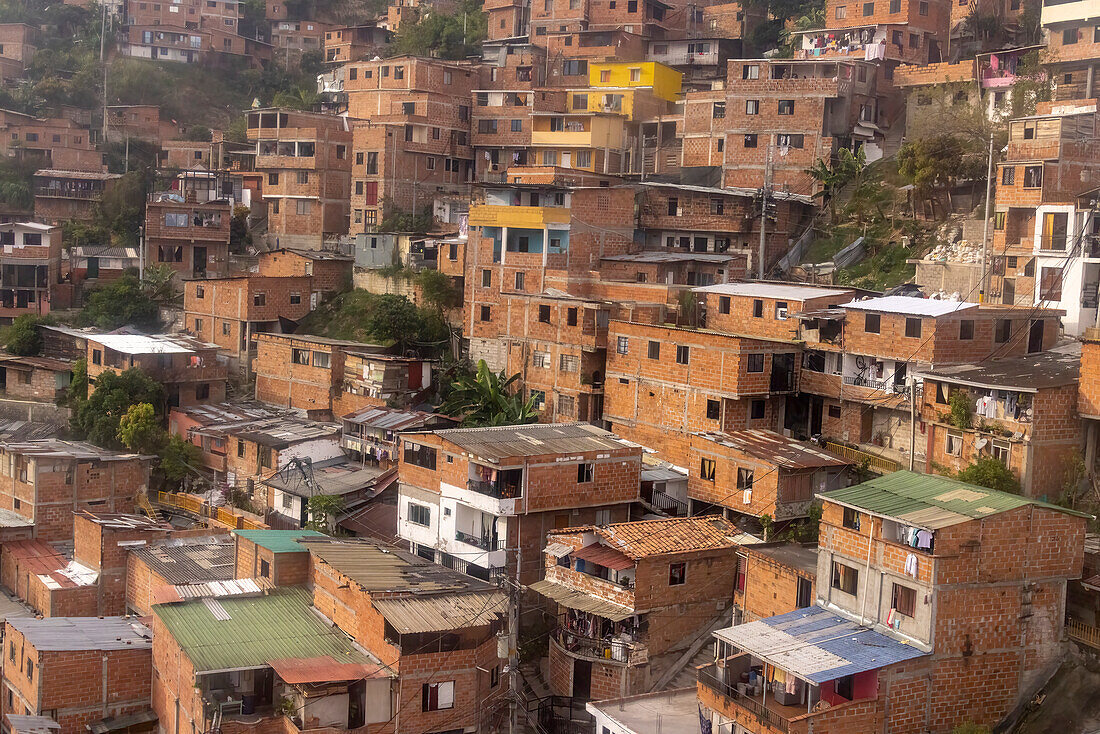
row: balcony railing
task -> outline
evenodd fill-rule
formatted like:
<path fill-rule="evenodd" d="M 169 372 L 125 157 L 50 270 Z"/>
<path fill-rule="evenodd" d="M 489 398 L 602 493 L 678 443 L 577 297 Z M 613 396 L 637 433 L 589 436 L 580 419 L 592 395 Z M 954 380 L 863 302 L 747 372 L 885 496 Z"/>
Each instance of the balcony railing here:
<path fill-rule="evenodd" d="M 1100 628 L 1092 626 L 1071 618 L 1066 621 L 1066 629 L 1067 633 L 1070 638 L 1094 648 L 1100 649 Z"/>
<path fill-rule="evenodd" d="M 481 549 L 486 551 L 501 550 L 505 548 L 505 541 L 501 539 L 495 539 L 491 537 L 472 534 L 459 530 L 455 530 L 455 540 Z"/>
<path fill-rule="evenodd" d="M 843 376 L 843 385 L 864 387 L 871 390 L 880 391 L 886 394 L 898 394 L 903 395 L 908 394 L 908 386 L 904 383 L 896 383 L 889 379 L 883 380 L 877 380 L 856 375 L 858 376 Z"/>
<path fill-rule="evenodd" d="M 870 468 L 885 473 L 891 473 L 896 471 L 900 468 L 898 462 L 881 456 L 860 450 L 856 448 L 833 442 L 826 442 L 825 447 L 831 452 L 858 463 L 867 462 Z"/>
<path fill-rule="evenodd" d="M 499 482 L 490 482 L 482 480 L 470 479 L 467 484 L 469 490 L 497 499 L 513 499 L 521 496 L 521 492 L 520 487 L 507 484 L 503 485 Z"/>
<path fill-rule="evenodd" d="M 582 636 L 566 630 L 558 630 L 557 640 L 561 647 L 572 655 L 597 660 L 618 662 L 628 665 L 639 665 L 648 662 L 648 650 L 646 646 L 638 642 L 615 639 L 601 639 Z"/>
<path fill-rule="evenodd" d="M 686 516 L 688 513 L 688 507 L 687 503 L 656 489 L 651 494 L 650 502 L 657 508 L 671 513 L 675 516 Z"/>
<path fill-rule="evenodd" d="M 701 685 L 730 702 L 745 709 L 755 716 L 759 722 L 783 732 L 790 732 L 790 720 L 778 713 L 766 707 L 764 703 L 738 691 L 735 685 L 721 681 L 715 673 L 717 669 L 716 663 L 698 669 L 698 680 Z"/>

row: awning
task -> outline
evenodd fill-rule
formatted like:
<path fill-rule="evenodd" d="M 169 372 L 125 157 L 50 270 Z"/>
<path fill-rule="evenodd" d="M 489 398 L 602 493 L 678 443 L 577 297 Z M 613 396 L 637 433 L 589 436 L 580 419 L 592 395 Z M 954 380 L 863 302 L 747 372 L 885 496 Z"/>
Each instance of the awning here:
<path fill-rule="evenodd" d="M 283 681 L 289 684 L 300 684 L 358 680 L 364 678 L 378 678 L 389 677 L 389 673 L 380 665 L 368 663 L 346 663 L 338 662 L 330 656 L 320 656 L 312 658 L 284 658 L 270 661 L 270 666 Z"/>
<path fill-rule="evenodd" d="M 576 557 L 618 571 L 633 568 L 635 564 L 634 560 L 614 548 L 599 543 L 595 543 L 577 550 L 572 554 Z"/>
<path fill-rule="evenodd" d="M 819 684 L 849 675 L 872 670 L 928 654 L 910 644 L 870 629 L 819 607 L 810 607 L 785 614 L 720 630 L 714 636 L 740 650 L 747 652 L 797 677 L 814 684 Z"/>
<path fill-rule="evenodd" d="M 545 549 L 546 553 L 557 558 L 570 554 L 573 550 L 572 546 L 561 543 L 554 542 L 548 544 Z"/>
<path fill-rule="evenodd" d="M 543 580 L 530 585 L 528 588 L 559 603 L 564 606 L 581 611 L 587 612 L 606 619 L 617 622 L 634 615 L 633 609 L 575 590 L 548 580 Z"/>
<path fill-rule="evenodd" d="M 376 610 L 401 634 L 432 632 L 442 632 L 492 624 L 508 611 L 507 597 L 504 593 L 495 591 L 488 593 L 452 593 L 421 597 L 408 596 L 388 598 L 373 598 L 372 603 Z"/>
<path fill-rule="evenodd" d="M 53 734 L 61 728 L 60 724 L 45 716 L 8 714 L 7 718 L 10 730 L 19 734 Z"/>
<path fill-rule="evenodd" d="M 121 716 L 109 717 L 87 725 L 87 729 L 93 734 L 106 734 L 130 729 L 135 727 L 150 728 L 145 726 L 157 722 L 158 717 L 151 709 L 140 712 Z"/>

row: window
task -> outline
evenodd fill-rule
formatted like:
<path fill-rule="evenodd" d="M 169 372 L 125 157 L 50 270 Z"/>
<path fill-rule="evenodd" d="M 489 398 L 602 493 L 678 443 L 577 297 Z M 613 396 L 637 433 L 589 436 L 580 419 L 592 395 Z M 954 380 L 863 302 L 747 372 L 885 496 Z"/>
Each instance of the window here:
<path fill-rule="evenodd" d="M 408 522 L 426 527 L 430 527 L 430 522 L 431 512 L 430 507 L 411 502 L 408 505 Z"/>
<path fill-rule="evenodd" d="M 403 67 L 397 65 L 394 69 L 394 79 L 396 80 L 403 79 Z"/>
<path fill-rule="evenodd" d="M 676 364 L 687 365 L 689 362 L 689 346 L 678 345 L 676 348 Z"/>
<path fill-rule="evenodd" d="M 785 115 L 794 115 L 794 100 L 778 100 L 778 114 L 782 116 Z"/>
<path fill-rule="evenodd" d="M 1028 166 L 1024 168 L 1024 180 L 1023 184 L 1024 188 L 1041 188 L 1043 177 L 1043 166 Z"/>
<path fill-rule="evenodd" d="M 900 585 L 895 583 L 893 586 L 891 606 L 900 614 L 911 618 L 915 616 L 916 604 L 916 590 L 912 588 Z"/>
<path fill-rule="evenodd" d="M 863 3 L 862 10 L 863 16 L 866 17 L 873 15 L 874 11 L 874 2 L 867 2 Z"/>
<path fill-rule="evenodd" d="M 678 216 L 679 212 L 678 199 L 675 197 L 669 197 L 667 201 L 667 216 Z"/>
<path fill-rule="evenodd" d="M 1005 166 L 1002 170 L 1002 185 L 1011 186 L 1015 184 L 1015 176 L 1016 168 L 1013 166 Z"/>
<path fill-rule="evenodd" d="M 296 200 L 296 213 L 300 216 L 307 216 L 310 214 L 311 202 L 307 200 L 298 199 L 300 200 Z"/>
<path fill-rule="evenodd" d="M 952 456 L 960 456 L 963 442 L 963 437 L 961 431 L 948 430 L 945 442 L 945 454 Z"/>
<path fill-rule="evenodd" d="M 710 198 L 710 213 L 713 215 L 722 215 L 724 212 L 724 201 L 719 198 Z"/>
<path fill-rule="evenodd" d="M 841 418 L 841 407 L 838 405 L 830 405 L 828 408 L 828 417 L 831 419 L 837 419 Z"/>
<path fill-rule="evenodd" d="M 580 150 L 576 152 L 575 168 L 590 168 L 592 165 L 592 150 Z"/>
<path fill-rule="evenodd" d="M 223 336 L 227 336 L 231 334 L 231 323 L 227 321 L 222 321 L 222 332 Z"/>
<path fill-rule="evenodd" d="M 842 5 L 835 8 L 834 17 L 838 20 L 846 19 L 847 15 L 846 8 L 847 7 Z"/>
<path fill-rule="evenodd" d="M 541 351 L 535 350 L 532 355 L 532 363 L 534 367 L 547 369 L 550 368 L 551 362 L 550 352 Z"/>
<path fill-rule="evenodd" d="M 720 314 L 729 314 L 731 309 L 731 301 L 730 297 L 726 296 L 719 296 L 718 310 Z"/>
<path fill-rule="evenodd" d="M 921 0 L 918 5 L 918 12 L 920 16 L 927 16 L 929 12 L 929 3 L 925 0 Z"/>
<path fill-rule="evenodd" d="M 594 481 L 594 463 L 582 463 L 578 465 L 577 483 L 590 483 Z"/>
<path fill-rule="evenodd" d="M 742 78 L 745 80 L 754 80 L 759 79 L 759 65 L 751 65 L 747 64 L 742 66 Z"/>
<path fill-rule="evenodd" d="M 551 310 L 549 305 L 539 305 L 538 310 L 538 321 L 542 323 L 550 323 L 551 315 Z"/>
<path fill-rule="evenodd" d="M 309 171 L 297 171 L 297 184 L 309 184 Z"/>
<path fill-rule="evenodd" d="M 720 420 L 720 400 L 708 399 L 706 403 L 706 417 L 710 420 Z"/>
<path fill-rule="evenodd" d="M 490 669 L 490 688 L 494 688 L 499 685 L 500 681 L 500 666 L 499 664 Z"/>
<path fill-rule="evenodd" d="M 567 309 L 567 326 L 576 326 L 578 323 L 578 309 L 575 307 L 571 307 Z"/>
<path fill-rule="evenodd" d="M 189 226 L 189 217 L 187 213 L 172 213 L 170 212 L 165 214 L 165 226 L 176 228 Z"/>
<path fill-rule="evenodd" d="M 279 173 L 275 173 L 268 173 L 268 185 L 274 186 L 279 184 Z"/>
<path fill-rule="evenodd" d="M 488 305 L 481 305 L 479 312 L 479 320 L 483 322 L 491 321 L 491 307 Z"/>
<path fill-rule="evenodd" d="M 522 132 L 522 119 L 512 119 L 511 121 L 510 128 L 511 132 Z"/>
<path fill-rule="evenodd" d="M 521 271 L 517 271 L 514 275 L 515 290 L 520 291 L 524 291 L 525 281 L 525 272 Z"/>
<path fill-rule="evenodd" d="M 843 527 L 854 530 L 859 531 L 861 527 L 861 515 L 857 510 L 846 507 L 843 510 L 843 514 L 842 521 Z"/>
<path fill-rule="evenodd" d="M 991 443 L 991 455 L 1007 467 L 1010 462 L 1010 453 L 1011 447 L 1008 441 L 994 439 Z"/>
<path fill-rule="evenodd" d="M 245 445 L 243 440 L 237 439 L 236 443 L 237 455 L 239 458 L 243 458 L 245 453 Z"/>
<path fill-rule="evenodd" d="M 737 489 L 741 491 L 752 490 L 754 482 L 754 470 L 742 467 L 738 467 L 737 474 Z"/>
<path fill-rule="evenodd" d="M 1057 267 L 1043 267 L 1041 271 L 1040 296 L 1042 300 L 1055 301 L 1060 301 L 1062 296 L 1062 269 Z"/>
<path fill-rule="evenodd" d="M 750 373 L 762 373 L 764 370 L 764 355 L 759 353 L 755 354 L 751 354 L 747 355 L 747 371 Z"/>
<path fill-rule="evenodd" d="M 292 349 L 291 358 L 292 363 L 300 365 L 309 365 L 310 361 L 310 351 L 302 349 Z"/>
<path fill-rule="evenodd" d="M 481 285 L 486 288 L 491 287 L 492 279 L 492 271 L 488 269 L 483 269 L 481 272 Z"/>
<path fill-rule="evenodd" d="M 616 343 L 616 352 L 619 354 L 627 354 L 628 352 L 629 338 L 624 336 L 618 336 Z"/>
<path fill-rule="evenodd" d="M 266 294 L 262 292 L 258 292 L 253 294 L 253 300 L 254 306 L 262 307 L 266 305 Z"/>
<path fill-rule="evenodd" d="M 563 71 L 563 75 L 570 76 L 578 76 L 587 75 L 587 60 L 565 60 L 562 67 Z M 580 109 L 575 104 L 573 109 Z M 587 108 L 587 100 L 585 102 L 584 108 Z M 587 95 L 579 95 L 585 97 Z"/>
<path fill-rule="evenodd" d="M 331 362 L 331 356 L 328 352 L 314 351 L 312 355 L 313 357 L 313 366 L 318 368 L 329 369 Z"/>
<path fill-rule="evenodd" d="M 559 358 L 559 369 L 563 372 L 577 372 L 579 369 L 579 357 L 575 355 L 563 354 Z"/>
<path fill-rule="evenodd" d="M 878 314 L 865 314 L 865 320 L 864 329 L 865 333 L 880 333 L 881 323 L 881 316 Z"/>
<path fill-rule="evenodd" d="M 450 85 L 452 82 L 452 75 L 451 71 L 445 70 L 443 72 L 443 83 L 446 85 Z"/>
<path fill-rule="evenodd" d="M 832 577 L 831 584 L 833 588 L 848 594 L 855 595 L 857 590 L 858 582 L 858 571 L 855 569 L 835 561 L 834 560 L 832 568 Z"/>
<path fill-rule="evenodd" d="M 669 586 L 676 586 L 686 584 L 686 562 L 678 562 L 669 564 Z"/>
<path fill-rule="evenodd" d="M 1006 225 L 1007 212 L 995 212 L 994 219 L 994 230 L 1004 231 Z"/>
<path fill-rule="evenodd" d="M 921 36 L 918 34 L 909 33 L 909 47 L 913 49 L 917 49 L 921 47 L 920 46 Z"/>
<path fill-rule="evenodd" d="M 454 681 L 436 683 L 427 683 L 422 685 L 422 711 L 434 711 L 451 709 L 454 705 Z"/>
<path fill-rule="evenodd" d="M 960 340 L 972 340 L 974 336 L 974 320 L 960 320 L 960 331 L 959 336 Z"/>
<path fill-rule="evenodd" d="M 890 0 L 889 9 L 889 14 L 895 14 L 901 12 L 901 0 Z"/>
<path fill-rule="evenodd" d="M 1004 343 L 1009 340 L 1011 332 L 1011 321 L 1008 319 L 998 319 L 995 323 L 995 333 L 994 335 L 996 343 Z"/>
<path fill-rule="evenodd" d="M 630 82 L 641 82 L 641 68 L 629 68 L 629 78 Z"/>
<path fill-rule="evenodd" d="M 492 134 L 497 132 L 497 121 L 493 119 L 483 119 L 478 121 L 478 132 L 484 134 Z"/>
<path fill-rule="evenodd" d="M 34 663 L 32 659 L 28 657 L 27 660 L 27 670 L 26 672 L 28 680 L 32 680 L 33 676 L 34 667 Z"/>
<path fill-rule="evenodd" d="M 918 318 L 906 318 L 905 331 L 905 336 L 909 338 L 920 338 L 922 331 L 922 319 Z"/>
<path fill-rule="evenodd" d="M 403 459 L 405 463 L 432 470 L 436 469 L 436 450 L 431 447 L 418 444 L 411 441 L 405 441 L 404 446 Z"/>
<path fill-rule="evenodd" d="M 535 408 L 541 410 L 545 408 L 546 402 L 545 392 L 541 390 L 535 390 L 533 389 L 529 391 L 529 395 Z"/>
<path fill-rule="evenodd" d="M 775 303 L 774 316 L 776 320 L 786 320 L 788 313 L 788 303 L 786 302 L 778 301 Z"/>
<path fill-rule="evenodd" d="M 1069 45 L 1076 44 L 1078 41 L 1079 33 L 1076 27 L 1063 29 L 1062 36 L 1062 41 L 1063 45 Z"/>
<path fill-rule="evenodd" d="M 759 114 L 759 100 L 746 100 L 746 115 L 755 115 Z"/>
<path fill-rule="evenodd" d="M 660 343 L 656 341 L 648 341 L 648 358 L 652 360 L 660 360 Z"/>
<path fill-rule="evenodd" d="M 750 419 L 755 420 L 760 420 L 765 417 L 766 409 L 766 404 L 764 400 L 761 399 L 751 400 L 750 407 Z"/>
<path fill-rule="evenodd" d="M 712 115 L 713 119 L 724 119 L 725 115 L 726 106 L 724 102 L 716 102 L 713 106 L 712 111 Z"/>
<path fill-rule="evenodd" d="M 804 134 L 776 134 L 776 144 L 781 148 L 789 148 L 802 149 L 804 146 Z"/>
<path fill-rule="evenodd" d="M 754 299 L 753 304 L 753 318 L 762 318 L 763 312 L 763 299 Z"/>
<path fill-rule="evenodd" d="M 744 134 L 744 148 L 757 148 L 758 138 L 757 134 L 753 133 L 751 134 Z"/>

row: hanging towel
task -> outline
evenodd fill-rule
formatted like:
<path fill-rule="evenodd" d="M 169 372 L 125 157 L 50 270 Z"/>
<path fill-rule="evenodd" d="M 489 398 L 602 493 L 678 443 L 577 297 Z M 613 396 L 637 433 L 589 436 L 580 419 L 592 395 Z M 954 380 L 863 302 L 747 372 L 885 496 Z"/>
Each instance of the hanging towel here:
<path fill-rule="evenodd" d="M 918 574 L 918 561 L 916 555 L 910 553 L 907 556 L 904 569 L 906 574 L 914 578 L 916 578 Z"/>

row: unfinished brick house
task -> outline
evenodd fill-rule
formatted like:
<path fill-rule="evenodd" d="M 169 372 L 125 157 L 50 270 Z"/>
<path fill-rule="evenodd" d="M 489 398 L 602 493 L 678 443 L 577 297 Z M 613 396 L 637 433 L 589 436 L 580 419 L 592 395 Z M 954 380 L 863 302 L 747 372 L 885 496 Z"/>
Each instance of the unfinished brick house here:
<path fill-rule="evenodd" d="M 164 386 L 167 393 L 167 406 L 172 407 L 224 401 L 229 366 L 218 354 L 218 346 L 185 336 L 126 334 L 88 334 L 87 339 L 86 360 L 89 383 L 89 393 L 93 392 L 96 378 L 105 371 L 121 372 L 136 367 Z"/>
<path fill-rule="evenodd" d="M 339 408 L 345 381 L 345 364 L 351 352 L 367 354 L 381 354 L 385 350 L 382 346 L 309 335 L 286 335 L 261 333 L 254 336 L 257 347 L 253 367 L 256 377 L 256 399 L 269 404 L 304 410 L 312 419 L 332 420 L 334 410 Z M 350 411 L 363 406 L 351 406 Z"/>
<path fill-rule="evenodd" d="M 1060 352 L 1048 352 L 1020 357 L 990 360 L 976 365 L 945 366 L 923 373 L 924 389 L 920 409 L 921 422 L 927 426 L 926 472 L 937 473 L 961 470 L 980 457 L 993 457 L 1005 464 L 1017 476 L 1024 496 L 1055 500 L 1062 492 L 1071 463 L 1079 454 L 1083 426 L 1077 415 L 1080 363 L 1077 355 Z M 956 393 L 965 395 L 969 409 L 969 422 L 952 420 L 954 413 L 949 402 Z"/>
<path fill-rule="evenodd" d="M 384 47 L 389 39 L 389 34 L 386 30 L 375 25 L 335 27 L 325 32 L 324 44 L 325 62 L 344 64 L 362 60 L 368 56 L 373 55 Z"/>
<path fill-rule="evenodd" d="M 73 512 L 80 510 L 114 513 L 133 512 L 135 496 L 147 490 L 151 467 L 152 457 L 129 453 L 119 453 L 85 443 L 49 439 L 33 441 L 0 443 L 0 508 L 11 510 L 34 522 L 37 538 L 48 542 L 73 538 Z"/>
<path fill-rule="evenodd" d="M 229 534 L 209 535 L 174 539 L 170 542 L 152 543 L 131 549 L 127 556 L 125 596 L 126 613 L 146 617 L 152 615 L 152 606 L 165 586 L 184 586 L 193 587 L 211 582 L 230 581 L 235 578 L 236 543 Z"/>
<path fill-rule="evenodd" d="M 267 240 L 276 247 L 300 247 L 319 250 L 325 238 L 348 233 L 348 227 L 352 137 L 349 120 L 337 116 L 281 109 L 252 110 L 248 117 L 247 139 L 256 143 L 255 170 L 263 174 L 262 199 L 267 208 L 268 225 Z"/>
<path fill-rule="evenodd" d="M 67 117 L 40 118 L 9 110 L 0 110 L 0 152 L 15 159 L 39 165 L 42 169 L 56 169 L 60 172 L 101 172 L 105 170 L 103 154 L 97 151 L 92 141 L 92 135 L 86 124 L 81 124 Z"/>
<path fill-rule="evenodd" d="M 630 695 L 648 691 L 667 670 L 666 654 L 686 646 L 696 633 L 725 616 L 733 595 L 729 582 L 736 568 L 735 526 L 719 516 L 703 516 L 564 528 L 548 532 L 543 579 L 530 587 L 556 604 L 556 628 L 551 632 L 549 648 L 549 683 L 552 694 L 588 700 Z"/>
<path fill-rule="evenodd" d="M 263 580 L 277 587 L 293 586 L 306 584 L 311 578 L 311 564 L 309 550 L 300 540 L 311 538 L 325 538 L 324 534 L 312 530 L 298 529 L 261 529 L 257 530 L 233 530 L 235 541 L 235 574 L 237 578 L 251 578 Z"/>
<path fill-rule="evenodd" d="M 24 23 L 2 23 L 0 27 L 0 77 L 5 80 L 22 78 L 26 65 L 31 61 L 39 41 L 40 29 Z"/>
<path fill-rule="evenodd" d="M 821 496 L 823 502 L 815 606 L 717 631 L 717 662 L 699 669 L 698 694 L 704 716 L 714 721 L 733 721 L 746 732 L 864 731 L 878 726 L 896 732 L 949 732 L 959 720 L 994 727 L 1019 704 L 1030 700 L 1060 665 L 1067 580 L 1081 575 L 1086 518 L 1075 511 L 939 477 L 902 471 Z"/>
<path fill-rule="evenodd" d="M 0 245 L 4 246 L 0 258 L 0 323 L 9 325 L 15 317 L 26 314 L 47 315 L 51 310 L 69 308 L 72 294 L 62 283 L 61 265 L 63 244 L 62 227 L 29 222 L 0 223 Z"/>
<path fill-rule="evenodd" d="M 421 358 L 356 351 L 347 351 L 345 358 L 340 394 L 333 407 L 334 416 L 343 416 L 369 406 L 406 408 L 422 402 L 429 391 L 433 391 L 432 372 L 433 362 Z"/>
<path fill-rule="evenodd" d="M 815 495 L 848 485 L 851 481 L 849 469 L 851 461 L 806 442 L 800 442 L 770 430 L 750 429 L 729 432 L 711 431 L 690 435 L 688 494 L 694 511 L 721 511 L 732 520 L 742 516 L 757 518 L 766 515 L 780 525 L 793 519 L 807 517 Z"/>
<path fill-rule="evenodd" d="M 89 171 L 81 170 L 41 169 L 34 174 L 34 211 L 36 219 L 44 223 L 58 225 L 70 220 L 89 221 L 93 219 L 103 195 L 113 187 L 122 175 L 93 170 Z"/>
<path fill-rule="evenodd" d="M 1100 82 L 1096 79 L 1097 63 L 1100 58 L 1100 34 L 1096 30 L 1095 15 L 1086 3 L 1073 2 L 1054 5 L 1043 5 L 1041 20 L 1047 43 L 1045 62 L 1050 64 L 1055 77 L 1055 100 L 1095 100 Z"/>
<path fill-rule="evenodd" d="M 1068 334 L 1077 335 L 1096 323 L 1100 282 L 1100 220 L 1091 206 L 1100 178 L 1093 169 L 1100 149 L 1096 136 L 1098 114 L 1095 100 L 1039 103 L 1035 116 L 1010 120 L 1007 159 L 997 165 L 996 193 L 991 252 L 1000 254 L 993 259 L 989 288 L 990 301 L 1025 306 L 1037 305 L 1065 310 L 1064 325 Z"/>
<path fill-rule="evenodd" d="M 484 580 L 499 574 L 517 576 L 521 584 L 538 580 L 542 569 L 529 560 L 540 555 L 544 534 L 551 529 L 577 523 L 604 524 L 629 520 L 630 504 L 638 499 L 642 449 L 592 425 L 575 423 L 439 430 L 401 435 L 398 535 L 419 555 L 431 557 Z"/>
<path fill-rule="evenodd" d="M 735 625 L 783 614 L 814 605 L 818 555 L 816 543 L 774 542 L 742 544 L 738 551 L 738 565 L 734 593 Z"/>
<path fill-rule="evenodd" d="M 354 257 L 326 250 L 310 250 L 283 247 L 279 249 L 259 253 L 257 263 L 257 273 L 262 276 L 273 277 L 296 277 L 307 276 L 311 278 L 311 293 L 315 294 L 311 301 L 311 307 L 315 308 L 318 303 L 325 298 L 348 289 L 351 284 Z"/>
<path fill-rule="evenodd" d="M 47 716 L 59 724 L 58 734 L 81 734 L 113 717 L 134 716 L 135 727 L 152 720 L 147 716 L 152 678 L 151 631 L 134 619 L 117 617 L 57 617 L 46 619 L 9 619 L 5 622 L 3 639 L 6 651 L 0 712 L 7 714 Z"/>
<path fill-rule="evenodd" d="M 215 200 L 200 202 L 195 197 L 186 197 L 176 193 L 151 194 L 146 204 L 145 233 L 146 263 L 168 265 L 178 278 L 193 278 L 222 277 L 229 272 L 229 247 L 232 206 L 230 200 Z"/>
<path fill-rule="evenodd" d="M 922 65 L 941 61 L 945 57 L 955 3 L 948 0 L 900 0 L 854 3 L 844 0 L 829 0 L 825 10 L 825 28 L 799 31 L 803 43 L 796 53 L 798 58 L 829 57 L 853 58 Z"/>

